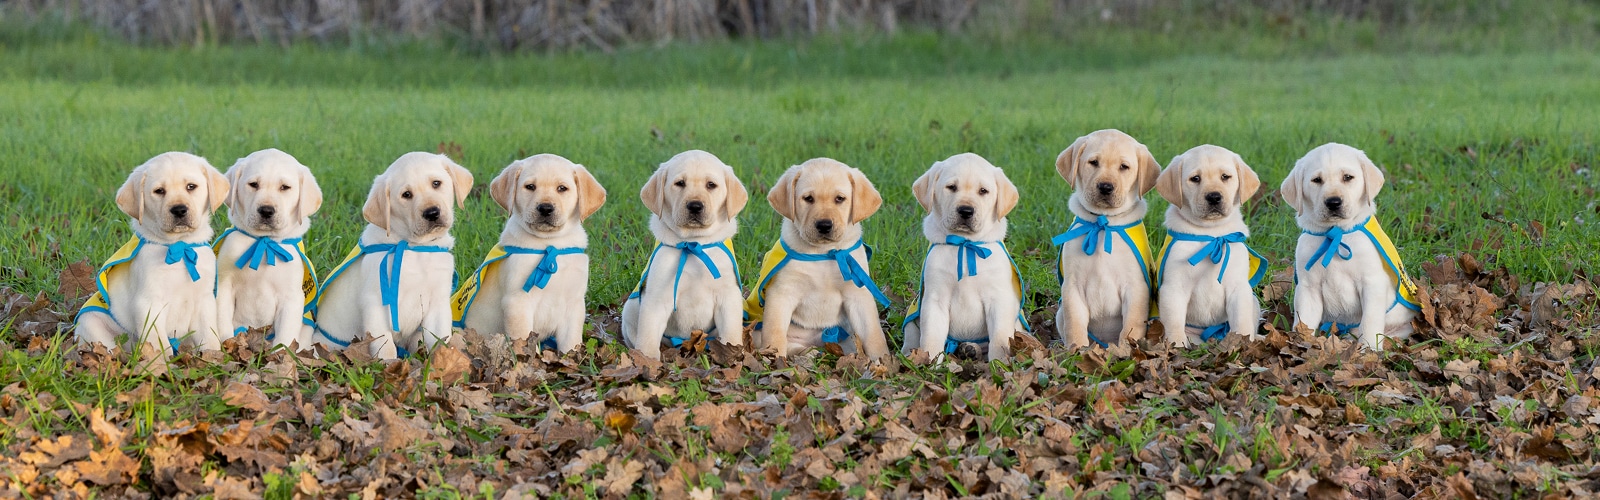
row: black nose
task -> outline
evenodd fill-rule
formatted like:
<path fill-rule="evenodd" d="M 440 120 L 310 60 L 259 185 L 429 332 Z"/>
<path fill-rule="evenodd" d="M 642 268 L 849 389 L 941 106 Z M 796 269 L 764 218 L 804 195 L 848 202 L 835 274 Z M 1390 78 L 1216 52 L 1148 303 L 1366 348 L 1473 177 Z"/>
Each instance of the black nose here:
<path fill-rule="evenodd" d="M 436 221 L 440 218 L 441 210 L 437 207 L 430 207 L 422 211 L 422 215 L 425 220 L 432 222 Z"/>
<path fill-rule="evenodd" d="M 833 222 L 830 220 L 819 220 L 814 222 L 814 227 L 820 232 L 826 234 L 831 232 L 834 226 Z"/>
<path fill-rule="evenodd" d="M 963 218 L 970 218 L 974 216 L 975 212 L 974 206 L 963 205 L 958 207 L 956 211 L 959 216 Z"/>
<path fill-rule="evenodd" d="M 1327 208 L 1332 210 L 1336 210 L 1342 207 L 1342 199 L 1338 197 L 1331 197 L 1326 199 L 1324 203 Z"/>
<path fill-rule="evenodd" d="M 272 218 L 275 214 L 275 208 L 271 206 L 260 206 L 257 211 L 260 216 L 266 218 Z"/>
<path fill-rule="evenodd" d="M 695 214 L 699 214 L 704 208 L 704 203 L 699 201 L 689 201 L 685 206 L 687 210 L 691 213 Z"/>
<path fill-rule="evenodd" d="M 178 217 L 182 217 L 186 216 L 190 209 L 185 205 L 175 205 L 169 208 L 169 212 L 174 216 Z"/>
<path fill-rule="evenodd" d="M 1213 204 L 1217 204 L 1221 203 L 1223 198 L 1221 193 L 1217 192 L 1211 192 L 1206 194 L 1205 199 L 1208 203 Z"/>
<path fill-rule="evenodd" d="M 1112 183 L 1104 182 L 1097 184 L 1097 191 L 1103 195 L 1109 195 L 1114 191 L 1115 187 Z"/>
<path fill-rule="evenodd" d="M 545 216 L 549 216 L 554 212 L 555 208 L 553 204 L 547 203 L 541 203 L 536 206 L 537 212 L 541 215 Z"/>

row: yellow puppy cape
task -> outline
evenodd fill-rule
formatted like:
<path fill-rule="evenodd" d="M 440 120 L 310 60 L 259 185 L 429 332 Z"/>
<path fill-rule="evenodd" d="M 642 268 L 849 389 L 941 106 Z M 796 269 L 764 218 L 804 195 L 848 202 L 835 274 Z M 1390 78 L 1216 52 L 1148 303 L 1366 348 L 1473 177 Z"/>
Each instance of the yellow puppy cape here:
<path fill-rule="evenodd" d="M 541 255 L 541 259 L 530 274 L 522 288 L 524 292 L 531 292 L 533 288 L 544 289 L 558 268 L 558 256 L 563 255 L 582 254 L 586 249 L 578 247 L 548 247 L 541 249 L 535 249 L 497 244 L 488 253 L 481 265 L 462 282 L 450 299 L 452 310 L 452 325 L 457 328 L 466 328 L 465 318 L 474 303 L 481 288 L 489 283 L 497 275 L 494 271 L 502 261 L 514 254 Z M 555 347 L 554 336 L 546 338 L 543 344 L 551 348 Z"/>
<path fill-rule="evenodd" d="M 1343 237 L 1352 233 L 1359 233 L 1371 242 L 1384 262 L 1384 270 L 1396 288 L 1396 302 L 1389 307 L 1401 306 L 1416 311 L 1421 311 L 1416 301 L 1417 287 L 1405 270 L 1398 250 L 1375 217 L 1371 217 L 1347 231 L 1335 226 L 1324 232 L 1302 231 L 1306 234 L 1323 238 L 1322 243 L 1305 266 L 1306 271 L 1317 265 L 1328 266 L 1335 256 L 1348 261 L 1352 256 L 1350 247 L 1342 241 Z M 1360 324 L 1350 324 L 1326 322 L 1319 326 L 1319 330 L 1328 330 L 1335 327 L 1341 332 L 1353 331 Z M 1296 283 L 1300 270 L 1296 269 Z"/>
<path fill-rule="evenodd" d="M 1168 235 L 1158 254 L 1159 266 L 1155 275 L 1155 283 L 1158 289 L 1164 278 L 1164 273 L 1167 268 L 1173 244 L 1177 241 L 1203 242 L 1204 246 L 1185 260 L 1188 265 L 1197 266 L 1208 259 L 1218 267 L 1217 280 L 1221 281 L 1223 272 L 1231 261 L 1231 243 L 1245 243 L 1246 237 L 1241 231 L 1222 236 L 1212 236 L 1183 233 L 1169 230 Z M 1245 246 L 1248 256 L 1249 285 L 1252 289 L 1259 285 L 1268 272 L 1264 257 L 1249 247 Z M 1201 330 L 1200 338 L 1206 341 L 1221 339 L 1230 329 L 1231 325 L 1226 321 L 1219 324 L 1206 326 L 1186 325 Z"/>
<path fill-rule="evenodd" d="M 922 287 L 925 283 L 926 270 L 930 263 L 927 257 L 937 245 L 957 246 L 957 255 L 956 262 L 958 281 L 964 276 L 976 276 L 976 260 L 991 257 L 991 251 L 982 245 L 993 243 L 1010 264 L 1013 289 L 1019 300 L 1018 320 L 1025 330 L 1031 332 L 1031 327 L 1021 306 L 1026 297 L 1025 292 L 1025 285 L 1019 269 L 1003 241 L 991 242 L 972 241 L 956 235 L 947 235 L 945 243 L 930 244 L 926 253 L 917 296 L 910 302 L 906 316 L 902 323 L 902 328 L 920 318 L 920 301 L 923 295 Z M 988 343 L 987 339 L 972 341 L 961 341 L 946 337 L 945 353 L 954 353 L 961 343 Z"/>
<path fill-rule="evenodd" d="M 221 247 L 230 234 L 237 233 L 256 240 L 251 246 L 233 265 L 241 269 L 248 266 L 257 270 L 262 263 L 272 267 L 279 261 L 288 262 L 298 257 L 303 264 L 302 290 L 304 295 L 303 312 L 303 323 L 312 324 L 311 306 L 318 293 L 318 283 L 315 269 L 310 260 L 306 258 L 303 238 L 289 238 L 278 240 L 252 235 L 236 228 L 230 227 L 214 240 L 212 250 L 220 255 Z M 235 327 L 234 335 L 238 335 L 247 331 L 248 327 Z M 268 335 L 268 341 L 272 341 L 276 334 Z M 283 249 L 285 245 L 289 246 L 293 253 Z"/>
<path fill-rule="evenodd" d="M 834 261 L 838 263 L 841 279 L 848 281 L 860 288 L 867 288 L 881 306 L 889 306 L 887 298 L 873 281 L 867 271 L 851 255 L 856 249 L 865 247 L 866 257 L 870 263 L 874 249 L 859 240 L 849 248 L 832 250 L 821 254 L 807 254 L 794 251 L 780 238 L 764 256 L 757 283 L 744 304 L 745 323 L 759 329 L 764 315 L 765 291 L 772 277 L 791 261 Z M 849 332 L 839 324 L 823 330 L 823 342 L 840 343 L 849 336 Z"/>
<path fill-rule="evenodd" d="M 1128 250 L 1133 252 L 1152 298 L 1150 302 L 1150 317 L 1157 316 L 1156 286 L 1153 274 L 1156 267 L 1154 254 L 1151 250 L 1147 231 L 1142 220 L 1129 224 L 1117 226 L 1110 225 L 1107 218 L 1101 214 L 1093 221 L 1088 221 L 1075 217 L 1067 231 L 1052 238 L 1052 244 L 1063 247 L 1059 254 L 1056 268 L 1058 279 L 1058 285 L 1064 283 L 1065 269 L 1065 259 L 1060 258 L 1070 250 L 1064 244 L 1080 238 L 1084 239 L 1080 250 L 1086 255 L 1093 255 L 1098 251 L 1103 251 L 1109 254 L 1115 252 L 1116 241 L 1121 241 Z M 1090 334 L 1089 339 L 1104 348 L 1110 345 Z"/>
<path fill-rule="evenodd" d="M 735 281 L 741 283 L 738 265 L 732 246 L 732 238 L 711 244 L 703 244 L 696 242 L 682 242 L 675 245 L 660 243 L 653 249 L 638 283 L 628 296 L 629 300 L 640 298 L 647 284 L 647 279 L 655 258 L 661 254 L 663 249 L 678 250 L 679 260 L 673 286 L 673 296 L 674 310 L 676 310 L 678 287 L 684 269 L 691 257 L 700 261 L 715 278 L 721 278 L 721 272 L 706 253 L 706 249 L 720 250 L 726 254 L 733 268 Z M 668 337 L 674 346 L 681 345 L 683 339 Z M 714 332 L 707 331 L 708 337 L 715 338 Z"/>
<path fill-rule="evenodd" d="M 405 252 L 449 253 L 451 248 L 439 246 L 413 246 L 402 240 L 397 243 L 364 245 L 358 243 L 347 255 L 329 274 L 308 306 L 308 312 L 311 319 L 309 323 L 318 334 L 332 343 L 347 348 L 351 341 L 334 337 L 315 324 L 315 318 L 324 294 L 331 284 L 362 257 L 368 254 L 385 254 L 380 265 L 380 293 L 382 302 L 389 310 L 391 329 L 398 330 L 398 300 L 400 276 Z M 408 357 L 409 351 L 402 347 L 397 347 L 398 358 Z M 452 289 L 455 288 L 457 276 L 452 276 Z"/>
<path fill-rule="evenodd" d="M 112 280 L 112 270 L 125 265 L 133 260 L 146 245 L 146 241 L 135 233 L 129 240 L 116 250 L 113 254 L 98 270 L 96 276 L 97 291 L 88 298 L 80 309 L 75 318 L 80 317 L 85 313 L 96 312 L 105 314 L 115 322 L 115 317 L 111 315 L 108 289 Z M 186 253 L 192 254 L 192 248 L 205 245 L 195 244 L 179 243 L 167 246 L 169 250 L 167 261 L 169 265 L 183 263 L 179 255 Z M 168 341 L 175 355 L 178 351 L 181 339 L 168 337 Z M 192 279 L 197 280 L 193 260 L 189 260 L 186 264 L 189 268 Z"/>

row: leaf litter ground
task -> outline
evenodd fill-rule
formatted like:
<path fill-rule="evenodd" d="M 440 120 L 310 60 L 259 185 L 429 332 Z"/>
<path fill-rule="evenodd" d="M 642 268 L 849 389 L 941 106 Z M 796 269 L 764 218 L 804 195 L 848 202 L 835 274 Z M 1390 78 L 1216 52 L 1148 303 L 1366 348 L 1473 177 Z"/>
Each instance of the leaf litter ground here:
<path fill-rule="evenodd" d="M 1289 274 L 1283 270 L 1263 291 L 1269 322 L 1264 343 L 1231 339 L 1184 352 L 1146 344 L 1123 356 L 1043 347 L 1054 339 L 1018 338 L 1014 363 L 993 365 L 968 358 L 929 368 L 921 356 L 874 364 L 835 350 L 782 360 L 700 339 L 652 361 L 618 346 L 614 311 L 600 310 L 583 352 L 563 357 L 468 332 L 430 355 L 385 364 L 365 356 L 366 348 L 298 355 L 269 348 L 260 330 L 229 341 L 219 353 L 182 353 L 162 374 L 141 374 L 128 354 L 72 347 L 69 307 L 7 289 L 0 298 L 7 333 L 0 345 L 0 446 L 0 497 L 111 497 L 511 497 L 816 498 L 1071 497 L 1097 491 L 1118 498 L 1281 497 L 1340 498 L 1584 496 L 1600 490 L 1600 388 L 1595 292 L 1587 282 L 1525 284 L 1464 254 L 1423 265 L 1419 334 L 1381 354 L 1363 350 L 1350 340 L 1285 330 Z M 87 263 L 64 270 L 59 295 L 82 297 Z M 1034 322 L 1049 333 L 1051 310 L 1037 310 Z"/>

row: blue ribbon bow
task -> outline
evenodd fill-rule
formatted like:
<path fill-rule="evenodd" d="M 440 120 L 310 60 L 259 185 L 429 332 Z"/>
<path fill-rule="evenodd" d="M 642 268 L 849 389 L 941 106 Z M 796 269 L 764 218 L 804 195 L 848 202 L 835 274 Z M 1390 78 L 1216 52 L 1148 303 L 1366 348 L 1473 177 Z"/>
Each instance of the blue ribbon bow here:
<path fill-rule="evenodd" d="M 869 274 L 852 255 L 853 251 L 863 245 L 862 240 L 847 249 L 834 249 L 822 254 L 807 254 L 796 252 L 780 239 L 780 244 L 789 258 L 798 261 L 818 261 L 833 260 L 838 264 L 839 270 L 843 279 L 850 282 L 859 288 L 867 288 L 878 303 L 885 306 L 889 306 L 889 300 L 871 278 Z M 986 257 L 988 251 L 984 250 Z"/>
<path fill-rule="evenodd" d="M 1201 248 L 1186 260 L 1192 266 L 1197 266 L 1201 262 L 1208 259 L 1215 264 L 1220 264 L 1217 277 L 1218 282 L 1222 282 L 1223 274 L 1231 258 L 1231 243 L 1242 243 L 1246 241 L 1246 236 L 1241 232 L 1236 232 L 1221 236 L 1211 236 L 1199 235 L 1169 231 L 1169 236 L 1178 241 L 1192 241 L 1205 243 Z"/>
<path fill-rule="evenodd" d="M 183 263 L 192 281 L 199 281 L 200 277 L 197 267 L 198 254 L 195 250 L 196 247 L 207 247 L 209 245 L 184 242 L 175 242 L 168 245 L 167 251 L 165 257 L 165 263 L 169 265 Z"/>
<path fill-rule="evenodd" d="M 541 259 L 530 274 L 522 288 L 524 292 L 530 292 L 535 287 L 543 289 L 547 286 L 551 278 L 558 270 L 557 257 L 561 255 L 580 254 L 584 253 L 584 248 L 572 247 L 560 248 L 551 246 L 541 249 L 536 249 L 506 245 L 502 249 L 509 254 L 542 255 Z"/>
<path fill-rule="evenodd" d="M 255 240 L 234 264 L 241 269 L 247 266 L 256 271 L 263 262 L 268 266 L 275 266 L 279 261 L 287 263 L 293 261 L 293 254 L 284 246 L 298 244 L 302 238 L 290 238 L 279 241 L 266 237 L 260 237 L 241 231 L 235 231 Z"/>
<path fill-rule="evenodd" d="M 1350 260 L 1353 256 L 1351 247 L 1347 244 L 1343 243 L 1342 238 L 1349 232 L 1338 226 L 1333 226 L 1325 232 L 1319 233 L 1308 231 L 1302 232 L 1315 236 L 1323 237 L 1324 239 L 1305 267 L 1308 271 L 1319 261 L 1325 268 L 1330 264 L 1335 255 L 1345 260 Z M 1355 227 L 1361 227 L 1360 223 Z"/>
<path fill-rule="evenodd" d="M 709 255 L 705 252 L 705 248 L 723 246 L 721 242 L 709 244 L 702 244 L 697 242 L 685 241 L 671 246 L 682 251 L 675 278 L 673 291 L 674 303 L 674 311 L 676 309 L 678 289 L 684 269 L 691 255 L 700 260 L 708 270 L 714 279 L 720 279 L 721 275 L 716 265 Z"/>
<path fill-rule="evenodd" d="M 412 246 L 404 240 L 391 244 L 385 244 L 365 245 L 361 247 L 363 255 L 382 252 L 387 253 L 380 262 L 380 272 L 379 278 L 381 302 L 389 308 L 392 330 L 398 332 L 400 328 L 398 319 L 399 309 L 398 297 L 403 258 L 406 251 L 421 252 L 450 252 L 449 248 L 438 246 Z"/>
<path fill-rule="evenodd" d="M 945 244 L 957 247 L 957 276 L 958 282 L 965 275 L 977 276 L 976 264 L 979 258 L 988 258 L 993 252 L 982 246 L 982 242 L 973 241 L 957 235 L 947 235 Z"/>
<path fill-rule="evenodd" d="M 1139 224 L 1140 220 L 1131 224 L 1120 226 L 1112 226 L 1104 215 L 1099 215 L 1092 223 L 1076 217 L 1068 231 L 1052 238 L 1052 244 L 1058 246 L 1081 236 L 1085 238 L 1081 249 L 1085 255 L 1094 255 L 1102 240 L 1105 253 L 1112 254 L 1114 241 L 1109 233 L 1123 232 L 1125 238 L 1125 230 Z"/>

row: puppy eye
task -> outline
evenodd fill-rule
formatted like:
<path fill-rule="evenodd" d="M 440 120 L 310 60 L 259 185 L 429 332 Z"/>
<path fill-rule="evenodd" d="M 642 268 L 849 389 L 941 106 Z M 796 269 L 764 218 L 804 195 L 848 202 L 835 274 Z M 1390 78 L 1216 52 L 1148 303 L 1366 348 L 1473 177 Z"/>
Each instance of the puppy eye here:
<path fill-rule="evenodd" d="M 713 190 L 717 188 L 717 184 L 713 182 L 707 182 L 705 187 L 709 190 Z"/>
<path fill-rule="evenodd" d="M 1121 164 L 1119 169 L 1125 171 L 1130 169 L 1130 167 L 1126 164 Z"/>
<path fill-rule="evenodd" d="M 410 199 L 414 196 L 413 195 L 411 191 L 406 191 L 402 193 L 401 197 L 405 199 Z"/>
<path fill-rule="evenodd" d="M 536 189 L 536 185 L 532 183 L 529 183 L 524 186 L 527 190 L 531 191 L 535 191 Z"/>
<path fill-rule="evenodd" d="M 1317 185 L 1323 184 L 1324 180 L 1320 177 L 1316 177 L 1312 179 L 1313 184 L 1319 184 Z"/>
<path fill-rule="evenodd" d="M 1353 180 L 1354 178 L 1353 176 L 1349 174 L 1345 174 L 1344 176 L 1343 174 L 1343 181 L 1345 182 L 1349 182 Z"/>
<path fill-rule="evenodd" d="M 841 204 L 845 202 L 846 198 L 842 196 L 837 196 L 835 199 L 836 204 Z"/>
<path fill-rule="evenodd" d="M 153 191 L 154 194 L 159 195 L 164 195 L 167 191 L 163 188 L 158 188 Z"/>
<path fill-rule="evenodd" d="M 259 182 L 253 182 L 248 182 L 248 186 L 253 189 L 258 189 L 259 187 Z"/>
<path fill-rule="evenodd" d="M 559 192 L 565 192 L 569 189 L 567 186 L 563 185 L 558 185 L 556 189 L 558 193 Z"/>
<path fill-rule="evenodd" d="M 674 183 L 675 186 L 682 188 L 682 187 L 686 187 L 686 182 L 683 180 L 679 180 Z"/>
<path fill-rule="evenodd" d="M 1197 183 L 1201 182 L 1201 176 L 1197 175 L 1195 175 L 1188 179 L 1192 182 Z"/>
<path fill-rule="evenodd" d="M 989 194 L 989 190 L 986 188 L 981 188 L 977 191 L 980 196 Z"/>
<path fill-rule="evenodd" d="M 803 197 L 803 201 L 804 201 L 809 204 L 814 202 L 814 197 L 810 195 L 808 195 Z"/>
<path fill-rule="evenodd" d="M 279 191 L 287 191 L 291 189 L 292 188 L 288 185 L 281 185 L 279 189 L 281 190 Z"/>
<path fill-rule="evenodd" d="M 438 180 L 434 180 L 433 182 L 432 180 L 432 187 L 435 188 L 440 188 L 442 185 L 442 181 Z"/>
<path fill-rule="evenodd" d="M 1231 179 L 1232 175 L 1227 174 L 1223 174 L 1221 177 L 1222 182 L 1223 181 L 1227 181 Z"/>
<path fill-rule="evenodd" d="M 1088 164 L 1092 167 L 1098 168 L 1099 164 L 1098 160 L 1090 160 L 1089 159 Z"/>
<path fill-rule="evenodd" d="M 947 189 L 952 192 L 953 192 L 957 191 L 957 187 L 955 184 L 951 184 L 947 186 Z"/>
<path fill-rule="evenodd" d="M 197 187 L 197 185 L 193 183 L 190 183 L 186 185 L 186 190 L 189 191 L 194 191 Z"/>

